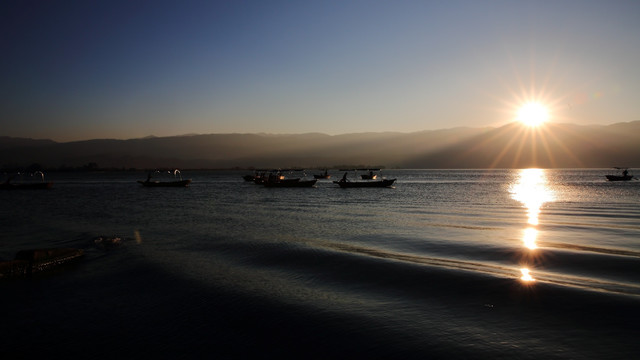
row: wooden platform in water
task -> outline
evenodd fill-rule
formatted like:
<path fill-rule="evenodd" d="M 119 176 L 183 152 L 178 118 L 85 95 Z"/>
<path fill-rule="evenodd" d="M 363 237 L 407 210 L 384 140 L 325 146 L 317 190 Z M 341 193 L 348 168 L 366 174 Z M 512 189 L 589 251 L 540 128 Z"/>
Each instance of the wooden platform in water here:
<path fill-rule="evenodd" d="M 7 261 L 0 261 L 0 278 L 4 277 L 27 276 L 35 273 L 49 270 L 76 260 L 84 255 L 84 251 L 80 249 L 68 248 L 52 248 L 50 249 L 37 249 L 23 250 L 18 252 L 13 260 Z"/>

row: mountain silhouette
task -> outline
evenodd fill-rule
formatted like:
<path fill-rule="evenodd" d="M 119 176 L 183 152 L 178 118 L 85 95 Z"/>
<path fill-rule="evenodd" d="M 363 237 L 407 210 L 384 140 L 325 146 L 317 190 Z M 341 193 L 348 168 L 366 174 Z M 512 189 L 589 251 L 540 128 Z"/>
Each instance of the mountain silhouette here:
<path fill-rule="evenodd" d="M 244 168 L 283 168 L 287 167 L 322 168 L 344 166 L 380 166 L 394 168 L 596 168 L 616 166 L 640 167 L 640 121 L 624 123 L 586 126 L 550 123 L 538 128 L 530 128 L 518 123 L 512 123 L 496 128 L 458 128 L 408 133 L 387 132 L 346 134 L 333 136 L 319 133 L 287 135 L 253 134 L 219 134 L 152 137 L 125 140 L 103 139 L 67 142 L 0 137 L 0 165 L 4 168 L 20 168 L 36 163 L 45 168 L 78 167 L 94 162 L 102 168 Z"/>

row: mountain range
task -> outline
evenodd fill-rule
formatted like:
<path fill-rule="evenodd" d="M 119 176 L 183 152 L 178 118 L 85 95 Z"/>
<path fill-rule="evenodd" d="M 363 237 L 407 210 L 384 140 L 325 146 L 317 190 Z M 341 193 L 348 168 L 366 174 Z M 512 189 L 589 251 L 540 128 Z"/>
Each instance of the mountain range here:
<path fill-rule="evenodd" d="M 251 168 L 330 168 L 354 166 L 400 168 L 602 168 L 615 166 L 640 167 L 640 121 L 606 125 L 583 125 L 550 123 L 538 128 L 530 128 L 518 123 L 511 123 L 500 127 L 460 128 L 406 133 L 390 132 L 331 135 L 316 133 L 285 135 L 261 134 L 216 134 L 142 138 L 125 140 L 105 139 L 65 142 L 8 137 L 0 137 L 0 165 L 5 169 L 19 169 L 35 164 L 46 169 L 87 166 L 92 163 L 94 168 L 171 168 L 194 169 Z"/>

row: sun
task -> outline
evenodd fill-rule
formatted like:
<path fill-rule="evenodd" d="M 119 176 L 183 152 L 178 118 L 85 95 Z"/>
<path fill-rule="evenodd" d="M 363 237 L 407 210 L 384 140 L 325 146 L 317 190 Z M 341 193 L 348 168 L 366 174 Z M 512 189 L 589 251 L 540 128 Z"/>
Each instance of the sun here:
<path fill-rule="evenodd" d="M 526 125 L 531 127 L 535 127 L 541 125 L 549 120 L 549 111 L 547 107 L 537 102 L 528 102 L 519 108 L 517 115 L 517 120 Z"/>

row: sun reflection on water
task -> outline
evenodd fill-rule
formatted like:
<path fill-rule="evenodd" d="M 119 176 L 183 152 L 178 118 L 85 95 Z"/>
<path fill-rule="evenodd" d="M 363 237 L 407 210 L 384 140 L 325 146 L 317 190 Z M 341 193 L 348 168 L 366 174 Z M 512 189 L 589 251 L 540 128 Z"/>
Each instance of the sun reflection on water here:
<path fill-rule="evenodd" d="M 519 172 L 517 180 L 509 189 L 512 198 L 522 203 L 527 210 L 527 222 L 529 226 L 524 229 L 522 240 L 524 247 L 531 252 L 539 247 L 536 243 L 539 233 L 537 227 L 539 224 L 539 217 L 544 204 L 556 200 L 553 191 L 549 188 L 544 170 L 540 169 L 523 169 Z M 530 275 L 528 268 L 524 267 L 519 270 L 523 275 L 519 278 L 524 282 L 532 282 L 536 280 Z"/>
<path fill-rule="evenodd" d="M 554 194 L 548 187 L 544 170 L 540 169 L 521 169 L 518 180 L 510 189 L 512 198 L 524 204 L 527 209 L 528 221 L 529 225 L 538 225 L 539 221 L 538 219 L 543 204 L 549 202 L 554 201 Z"/>
<path fill-rule="evenodd" d="M 529 270 L 530 269 L 525 268 L 521 268 L 520 270 L 522 275 L 520 279 L 526 282 L 533 282 L 536 280 L 530 275 Z"/>
<path fill-rule="evenodd" d="M 537 248 L 536 241 L 538 230 L 532 227 L 528 227 L 530 228 L 525 229 L 523 238 L 524 246 L 529 249 L 533 250 Z"/>

